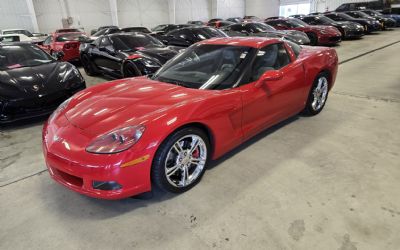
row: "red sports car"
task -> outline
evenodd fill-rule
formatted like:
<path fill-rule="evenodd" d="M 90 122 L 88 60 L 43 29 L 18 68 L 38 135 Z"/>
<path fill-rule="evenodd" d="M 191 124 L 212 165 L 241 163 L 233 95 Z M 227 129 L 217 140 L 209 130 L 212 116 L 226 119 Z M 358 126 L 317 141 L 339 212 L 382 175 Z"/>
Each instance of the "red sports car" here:
<path fill-rule="evenodd" d="M 309 115 L 318 114 L 323 108 L 336 77 L 338 60 L 335 50 L 331 48 L 302 46 L 275 38 L 252 37 L 248 38 L 213 38 L 193 45 L 172 59 L 151 77 L 140 77 L 118 80 L 94 86 L 80 92 L 64 103 L 53 113 L 43 128 L 43 148 L 47 167 L 52 178 L 69 189 L 93 197 L 109 199 L 120 199 L 151 190 L 153 183 L 163 190 L 177 193 L 186 191 L 199 182 L 210 160 L 217 158 L 263 130 L 302 111 Z"/>
<path fill-rule="evenodd" d="M 42 43 L 38 44 L 41 48 L 50 54 L 54 55 L 58 52 L 62 51 L 64 55 L 63 54 L 62 61 L 72 61 L 79 60 L 79 55 L 80 57 L 79 51 L 80 41 L 84 40 L 89 38 L 82 32 L 67 32 L 65 33 L 54 33 L 48 36 Z"/>
<path fill-rule="evenodd" d="M 265 20 L 265 23 L 270 25 L 279 30 L 296 30 L 301 31 L 307 34 L 310 40 L 310 45 L 323 45 L 336 44 L 341 42 L 342 35 L 338 29 L 332 26 L 310 25 L 296 18 L 278 18 L 276 19 L 269 19 Z"/>

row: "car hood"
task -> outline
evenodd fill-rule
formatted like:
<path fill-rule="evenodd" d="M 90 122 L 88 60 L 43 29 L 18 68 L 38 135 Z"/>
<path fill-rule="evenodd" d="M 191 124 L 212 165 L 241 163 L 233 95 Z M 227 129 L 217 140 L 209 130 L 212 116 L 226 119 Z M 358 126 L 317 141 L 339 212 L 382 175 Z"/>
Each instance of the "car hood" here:
<path fill-rule="evenodd" d="M 10 100 L 15 100 L 36 97 L 41 97 L 68 88 L 70 84 L 74 84 L 78 81 L 80 84 L 82 81 L 81 77 L 74 66 L 69 63 L 59 61 L 32 67 L 24 67 L 5 70 L 0 72 L 0 97 Z"/>
<path fill-rule="evenodd" d="M 84 90 L 76 99 L 71 101 L 71 107 L 65 113 L 66 118 L 75 126 L 85 131 L 90 134 L 96 135 L 101 134 L 120 127 L 145 123 L 146 121 L 161 118 L 168 110 L 201 100 L 209 96 L 209 91 L 192 89 L 186 88 L 171 84 L 154 81 L 146 77 L 137 77 L 133 78 L 120 80 L 108 83 L 102 86 L 97 86 Z M 74 107 L 73 101 L 78 102 Z M 85 96 L 83 99 L 79 96 Z M 118 123 L 118 127 L 114 126 Z"/>
<path fill-rule="evenodd" d="M 143 57 L 151 58 L 155 59 L 162 64 L 166 63 L 168 60 L 175 56 L 178 52 L 175 50 L 169 47 L 149 47 L 147 48 L 141 48 L 133 52 L 128 52 L 129 57 L 130 56 L 135 55 L 135 54 L 145 56 Z"/>

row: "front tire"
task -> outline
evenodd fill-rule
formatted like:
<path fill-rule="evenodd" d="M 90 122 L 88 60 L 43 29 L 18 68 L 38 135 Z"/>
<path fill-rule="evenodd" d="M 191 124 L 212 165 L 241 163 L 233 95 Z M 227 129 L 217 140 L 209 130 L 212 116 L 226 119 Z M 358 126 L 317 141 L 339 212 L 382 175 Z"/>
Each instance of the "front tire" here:
<path fill-rule="evenodd" d="M 310 45 L 314 46 L 318 45 L 318 38 L 316 34 L 314 33 L 307 33 L 307 37 L 308 36 L 310 41 Z"/>
<path fill-rule="evenodd" d="M 323 72 L 323 73 L 318 74 L 315 80 L 310 91 L 306 105 L 304 110 L 303 111 L 304 114 L 311 116 L 316 115 L 321 112 L 325 105 L 328 97 L 329 87 L 329 82 L 328 80 L 329 78 L 327 73 Z"/>
<path fill-rule="evenodd" d="M 176 193 L 182 193 L 194 187 L 201 179 L 205 171 L 209 161 L 210 155 L 210 145 L 208 137 L 204 131 L 195 127 L 188 127 L 179 130 L 170 135 L 161 145 L 157 151 L 153 161 L 152 171 L 151 175 L 154 184 L 164 191 Z"/>
<path fill-rule="evenodd" d="M 97 75 L 93 65 L 90 60 L 88 56 L 87 55 L 83 55 L 81 58 L 81 62 L 83 67 L 86 74 L 90 76 L 94 76 Z"/>
<path fill-rule="evenodd" d="M 140 76 L 141 74 L 139 70 L 135 64 L 131 62 L 126 62 L 123 67 L 123 76 L 124 78 L 131 77 Z"/>

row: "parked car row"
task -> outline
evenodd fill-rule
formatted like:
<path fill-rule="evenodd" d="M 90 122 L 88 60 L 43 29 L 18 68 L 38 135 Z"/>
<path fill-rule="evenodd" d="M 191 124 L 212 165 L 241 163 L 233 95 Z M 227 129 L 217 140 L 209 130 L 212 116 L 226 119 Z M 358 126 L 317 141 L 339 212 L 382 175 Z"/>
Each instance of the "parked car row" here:
<path fill-rule="evenodd" d="M 192 45 L 211 38 L 244 37 L 254 37 L 277 38 L 301 45 L 327 45 L 339 43 L 342 39 L 357 38 L 369 33 L 395 26 L 395 22 L 375 11 L 356 11 L 316 13 L 286 18 L 280 17 L 270 17 L 264 20 L 254 16 L 234 17 L 224 20 L 217 18 L 204 23 L 200 21 L 190 21 L 186 24 L 161 24 L 150 30 L 144 27 L 132 27 L 120 28 L 116 26 L 104 26 L 92 31 L 91 36 L 86 35 L 82 30 L 73 28 L 59 29 L 49 35 L 41 34 L 35 34 L 22 30 L 4 30 L 0 33 L 4 36 L 17 34 L 36 39 L 33 46 L 31 42 L 25 44 L 4 40 L 1 50 L 8 55 L 0 58 L 2 65 L 2 71 L 8 72 L 3 77 L 2 82 L 12 81 L 24 87 L 11 88 L 9 84 L 1 89 L 8 89 L 0 97 L 0 123 L 5 123 L 24 118 L 24 111 L 27 118 L 47 111 L 49 107 L 53 107 L 64 99 L 58 96 L 66 97 L 83 88 L 85 83 L 79 71 L 72 65 L 60 61 L 80 61 L 86 73 L 91 76 L 100 74 L 115 78 L 121 78 L 154 74 L 168 61 L 183 50 Z M 22 103 L 11 101 L 20 94 L 15 95 L 10 92 L 26 91 L 25 86 L 30 84 L 26 82 L 27 76 L 36 72 L 32 79 L 39 84 L 30 87 L 32 91 L 37 93 L 36 99 L 32 96 Z M 55 90 L 48 86 L 46 77 L 56 77 L 59 82 L 59 91 L 63 91 L 64 95 L 58 95 Z M 54 105 L 50 101 L 46 101 L 47 92 L 52 93 L 56 96 Z M 27 106 L 30 101 L 36 105 L 43 104 L 43 110 L 36 108 L 32 109 Z M 8 48 L 7 43 L 17 44 Z M 49 67 L 53 73 L 49 74 Z M 73 85 L 70 81 L 77 81 Z M 37 79 L 38 74 L 41 78 Z"/>

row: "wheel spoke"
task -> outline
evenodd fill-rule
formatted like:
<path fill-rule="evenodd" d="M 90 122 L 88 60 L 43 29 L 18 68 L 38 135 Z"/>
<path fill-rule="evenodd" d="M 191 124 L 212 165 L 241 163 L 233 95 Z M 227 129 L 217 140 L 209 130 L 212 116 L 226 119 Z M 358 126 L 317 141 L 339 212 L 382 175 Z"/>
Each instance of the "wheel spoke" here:
<path fill-rule="evenodd" d="M 168 169 L 167 170 L 166 172 L 167 176 L 170 176 L 174 174 L 179 169 L 179 165 L 177 164 L 172 167 Z"/>
<path fill-rule="evenodd" d="M 200 140 L 198 139 L 194 140 L 193 140 L 191 144 L 191 148 L 189 153 L 192 154 L 199 144 Z"/>
<path fill-rule="evenodd" d="M 181 146 L 179 141 L 177 142 L 173 145 L 173 147 L 177 153 L 179 153 L 183 152 L 183 148 Z"/>
<path fill-rule="evenodd" d="M 186 186 L 188 182 L 189 177 L 189 173 L 187 172 L 189 172 L 187 167 L 185 167 L 184 166 L 182 175 L 181 180 L 182 186 Z"/>

